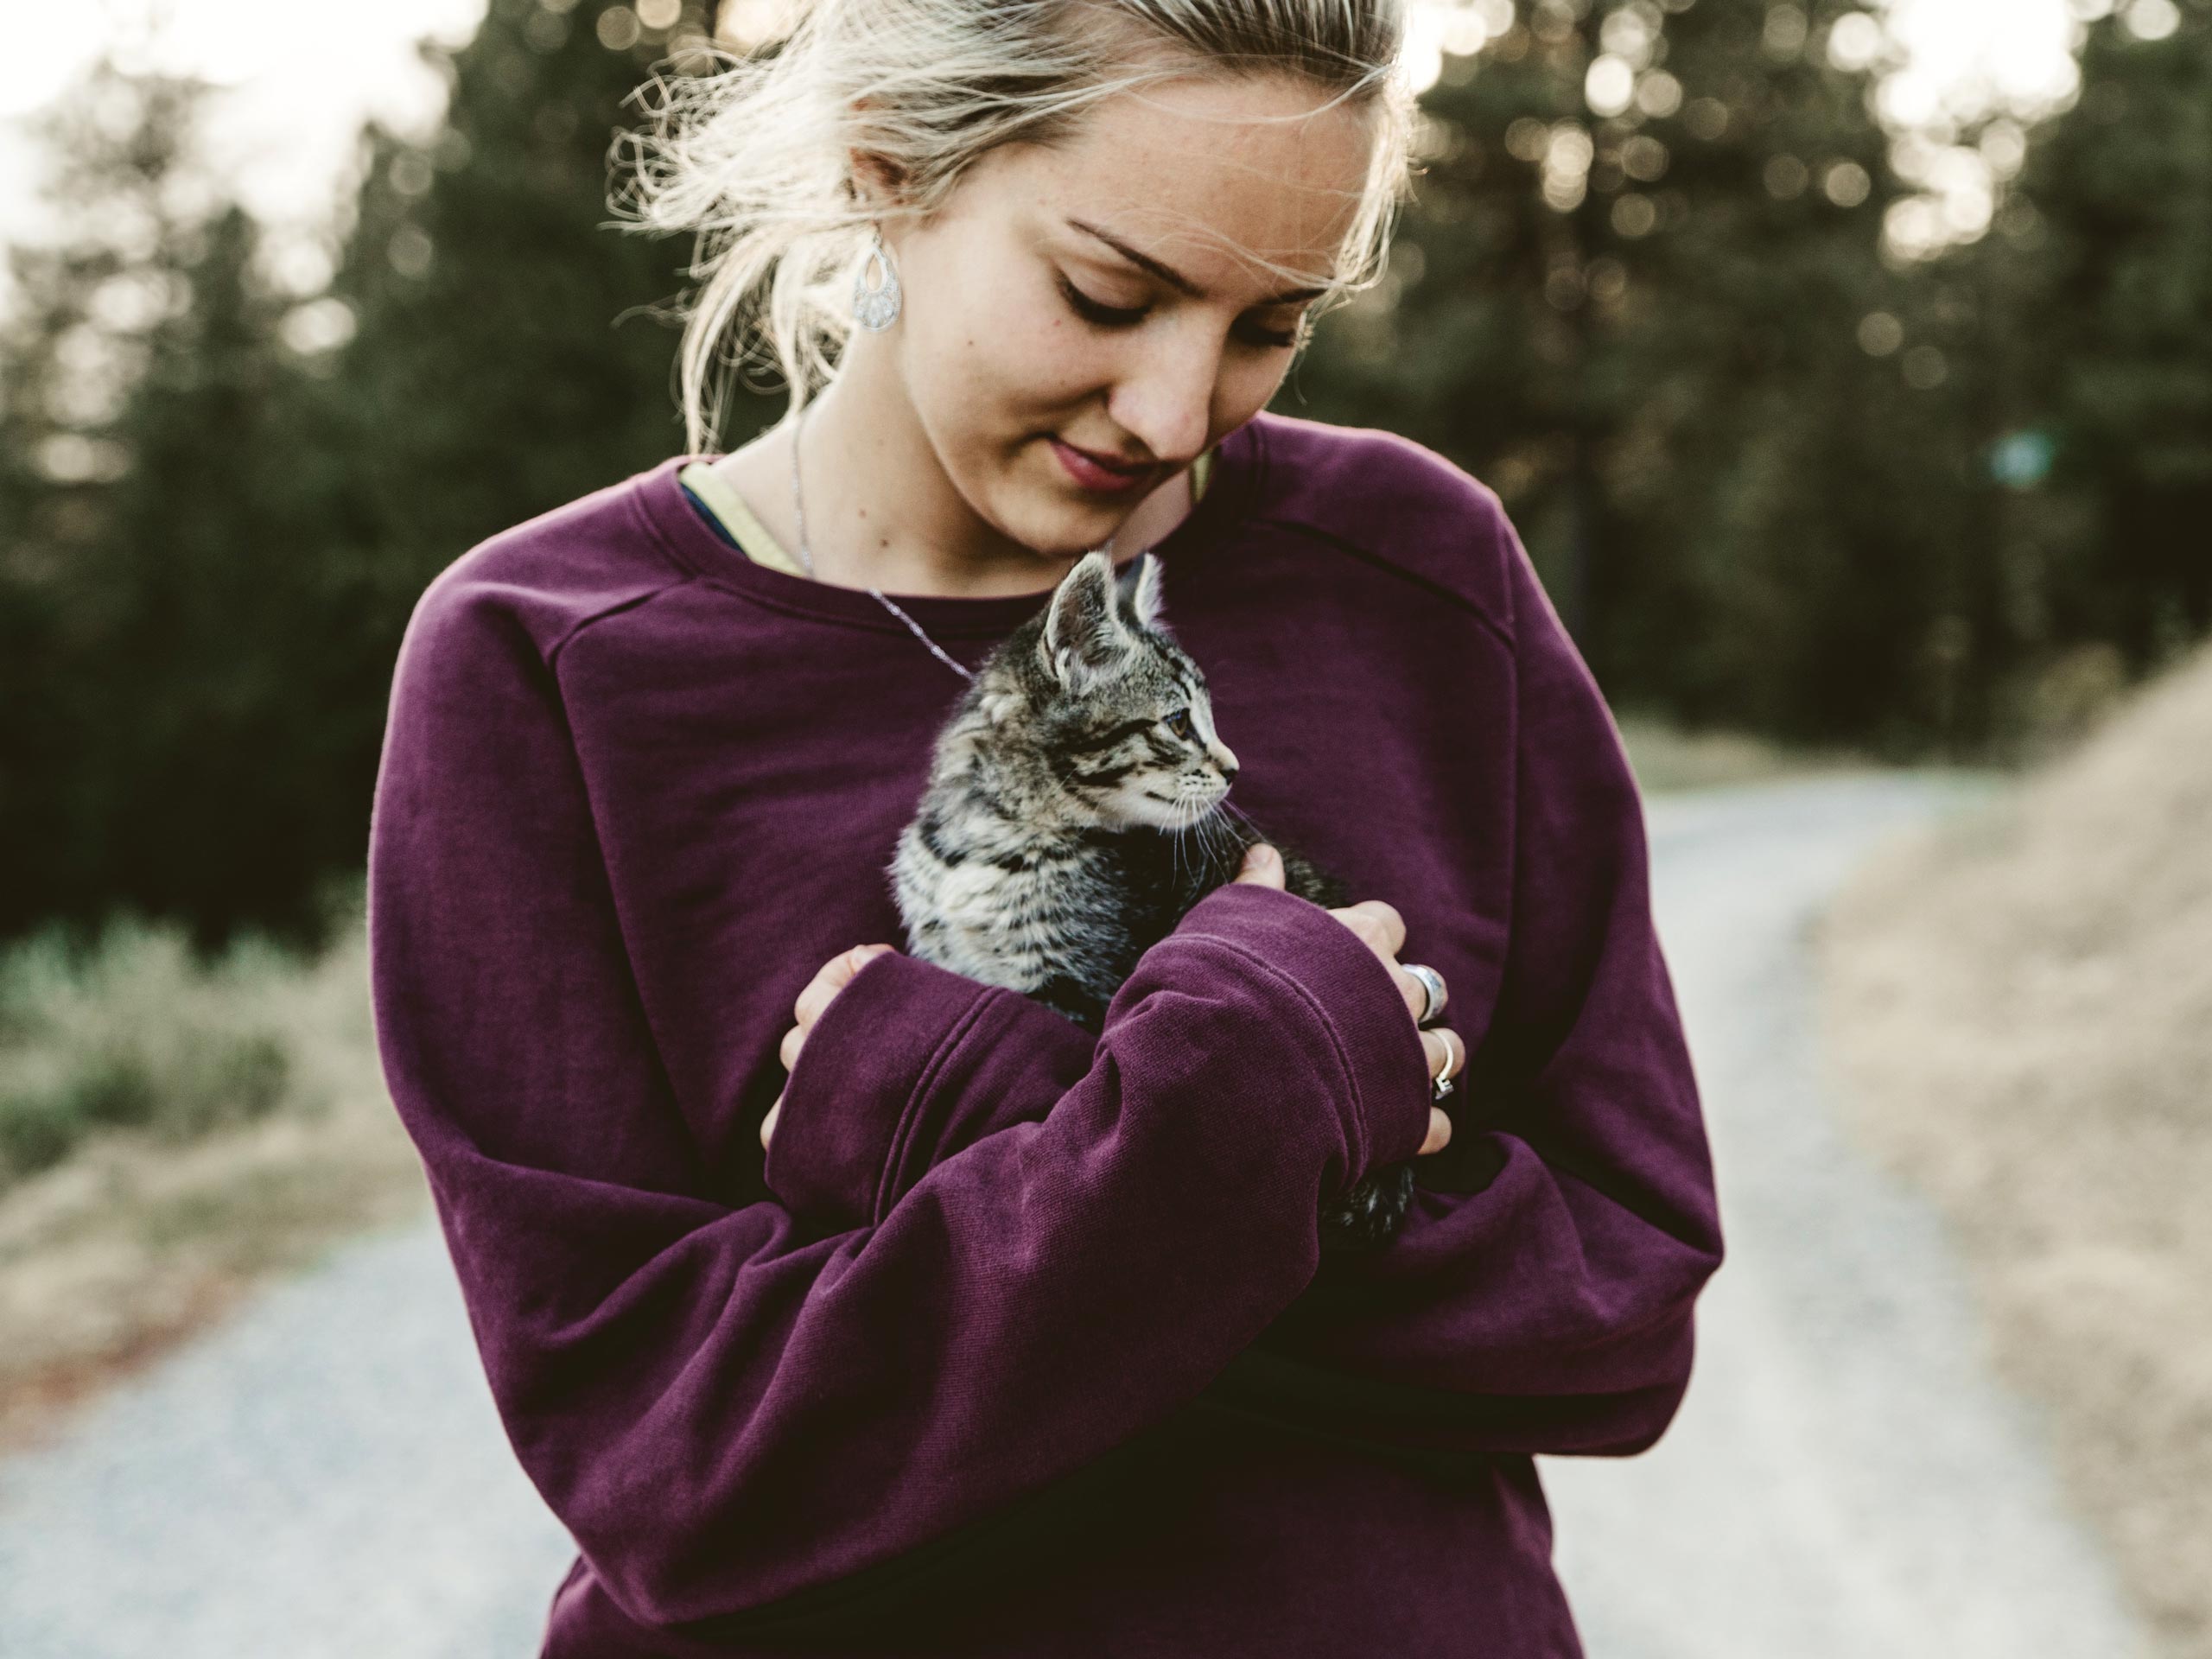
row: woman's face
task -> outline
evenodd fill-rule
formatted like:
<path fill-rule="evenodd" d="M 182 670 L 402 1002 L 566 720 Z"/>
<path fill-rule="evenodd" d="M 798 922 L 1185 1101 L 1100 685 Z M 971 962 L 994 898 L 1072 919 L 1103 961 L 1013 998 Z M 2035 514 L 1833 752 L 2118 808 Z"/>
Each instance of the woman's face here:
<path fill-rule="evenodd" d="M 985 155 L 929 222 L 886 229 L 905 292 L 902 318 L 887 338 L 922 431 L 954 487 L 979 518 L 1016 542 L 1049 554 L 1072 554 L 1102 543 L 1148 493 L 1265 406 L 1288 369 L 1300 315 L 1328 279 L 1369 169 L 1373 118 L 1298 79 L 1192 76 L 1096 105 L 1072 139 L 1057 146 L 1008 145 Z"/>

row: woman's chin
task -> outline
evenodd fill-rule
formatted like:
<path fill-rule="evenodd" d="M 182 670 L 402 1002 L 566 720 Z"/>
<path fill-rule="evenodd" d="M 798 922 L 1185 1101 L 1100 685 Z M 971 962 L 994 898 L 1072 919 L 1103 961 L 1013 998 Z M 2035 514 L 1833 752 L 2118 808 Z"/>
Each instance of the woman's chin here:
<path fill-rule="evenodd" d="M 1139 500 L 1135 495 L 1124 499 L 1086 491 L 1073 484 L 1049 454 L 1045 457 L 1046 471 L 1041 482 L 1033 474 L 1024 480 L 1022 526 L 1015 534 L 1022 543 L 1046 556 L 1067 561 L 1103 546 L 1130 517 Z"/>
<path fill-rule="evenodd" d="M 1127 514 L 1117 512 L 1070 512 L 1064 507 L 1054 512 L 1038 515 L 1035 534 L 1020 537 L 1026 545 L 1047 556 L 1066 562 L 1103 546 L 1114 535 Z"/>

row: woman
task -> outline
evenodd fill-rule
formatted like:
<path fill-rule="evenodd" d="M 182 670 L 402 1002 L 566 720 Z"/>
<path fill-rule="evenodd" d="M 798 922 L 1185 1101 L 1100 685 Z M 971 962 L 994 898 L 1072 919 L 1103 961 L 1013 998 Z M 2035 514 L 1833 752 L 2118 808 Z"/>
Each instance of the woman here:
<path fill-rule="evenodd" d="M 1650 915 L 1641 804 L 1609 715 L 1491 492 L 1417 445 L 1264 414 L 1315 311 L 1374 275 L 1405 166 L 1397 7 L 1377 0 L 821 0 L 781 51 L 694 84 L 654 137 L 640 219 L 700 228 L 710 255 L 683 361 L 692 450 L 470 549 L 421 598 L 399 658 L 371 837 L 372 988 L 387 1079 L 426 1166 L 494 1395 L 520 1462 L 580 1545 L 544 1638 L 549 1656 L 847 1653 L 1552 1656 L 1578 1652 L 1531 1453 L 1630 1454 L 1658 1438 L 1688 1385 L 1694 1300 L 1721 1254 L 1696 1089 Z M 1285 893 L 1277 861 L 1209 895 L 1137 966 L 1096 1039 L 1039 1005 L 905 956 L 884 871 L 962 677 L 1095 545 L 1154 550 L 1176 637 L 1207 673 L 1244 809 L 1374 898 L 1334 912 Z M 792 379 L 794 416 L 734 454 L 712 459 L 707 372 L 747 328 Z M 1319 1262 L 1317 1206 L 1371 1169 L 1416 1157 L 1421 1183 L 1402 1236 L 1371 1255 Z"/>

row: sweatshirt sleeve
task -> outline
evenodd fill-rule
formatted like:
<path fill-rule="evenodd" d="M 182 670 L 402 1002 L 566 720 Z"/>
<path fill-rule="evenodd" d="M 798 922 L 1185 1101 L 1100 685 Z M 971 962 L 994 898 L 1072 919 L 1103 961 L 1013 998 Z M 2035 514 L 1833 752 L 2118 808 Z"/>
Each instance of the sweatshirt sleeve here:
<path fill-rule="evenodd" d="M 1631 1455 L 1654 1444 L 1678 1409 L 1692 1370 L 1694 1300 L 1724 1255 L 1713 1170 L 1691 1058 L 1652 914 L 1646 829 L 1636 783 L 1610 710 L 1509 524 L 1503 526 L 1515 625 L 1514 870 L 1508 948 L 1494 1013 L 1452 1097 L 1453 1140 L 1443 1152 L 1422 1161 L 1414 1212 L 1389 1249 L 1332 1262 L 1216 1390 L 1255 1410 L 1332 1435 L 1441 1452 Z"/>
<path fill-rule="evenodd" d="M 1647 839 L 1637 789 L 1610 710 L 1507 520 L 1498 517 L 1515 626 L 1514 876 L 1508 952 L 1493 1017 L 1452 1097 L 1453 1141 L 1442 1153 L 1418 1160 L 1415 1208 L 1388 1249 L 1327 1262 L 1313 1285 L 1207 1389 L 1207 1405 L 1425 1466 L 1503 1452 L 1630 1455 L 1653 1444 L 1680 1407 L 1692 1367 L 1694 1299 L 1723 1256 L 1713 1181 L 1695 1079 L 1651 911 Z M 1081 1033 L 1039 1005 L 901 957 L 882 957 L 834 999 L 804 1048 L 772 1146 L 769 1171 L 819 1166 L 823 1142 L 843 1148 L 844 1179 L 814 1182 L 810 1196 L 824 1207 L 891 1204 L 934 1156 L 1045 1113 L 1058 1071 L 1080 1065 Z M 944 1034 L 927 1065 L 871 1052 L 862 1036 L 911 1001 Z"/>
<path fill-rule="evenodd" d="M 988 1136 L 935 1164 L 872 1225 L 809 1234 L 779 1202 L 729 1203 L 656 1054 L 559 694 L 559 645 L 543 649 L 497 586 L 448 575 L 417 605 L 397 661 L 369 839 L 371 978 L 378 1039 L 390 1093 L 422 1160 L 494 1401 L 519 1462 L 623 1611 L 643 1625 L 703 1635 L 766 1626 L 1011 1511 L 1176 1413 L 1300 1292 L 1318 1265 L 1316 1206 L 1323 1193 L 1414 1150 L 1426 1128 L 1424 1061 L 1382 964 L 1323 911 L 1279 893 L 1231 901 L 1151 951 L 1114 1000 L 1094 1053 L 1043 1120 Z"/>
<path fill-rule="evenodd" d="M 874 957 L 833 997 L 813 1027 L 786 1083 L 763 1171 L 766 1187 L 806 1224 L 828 1230 L 873 1224 L 937 1163 L 999 1130 L 1038 1122 L 1091 1067 L 1096 1039 L 1086 1030 L 1025 995 L 981 982 L 895 950 Z"/>

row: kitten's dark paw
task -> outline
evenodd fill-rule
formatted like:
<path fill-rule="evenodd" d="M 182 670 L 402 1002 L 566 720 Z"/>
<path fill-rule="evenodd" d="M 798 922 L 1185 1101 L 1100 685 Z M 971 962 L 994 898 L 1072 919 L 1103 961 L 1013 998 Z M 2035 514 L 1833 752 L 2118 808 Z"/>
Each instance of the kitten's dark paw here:
<path fill-rule="evenodd" d="M 1389 1166 L 1367 1177 L 1321 1206 L 1319 1244 L 1324 1256 L 1357 1254 L 1378 1249 L 1396 1236 L 1409 1210 L 1414 1189 L 1414 1167 L 1409 1162 Z"/>

